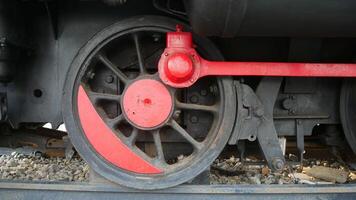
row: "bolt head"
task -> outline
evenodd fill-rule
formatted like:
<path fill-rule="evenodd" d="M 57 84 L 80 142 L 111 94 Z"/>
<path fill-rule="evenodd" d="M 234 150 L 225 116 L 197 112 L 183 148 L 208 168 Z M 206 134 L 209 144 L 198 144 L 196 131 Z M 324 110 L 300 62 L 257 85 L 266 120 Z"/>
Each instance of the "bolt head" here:
<path fill-rule="evenodd" d="M 200 93 L 202 96 L 206 96 L 208 92 L 206 92 L 208 91 L 204 89 L 200 91 Z"/>
<path fill-rule="evenodd" d="M 262 117 L 264 114 L 264 110 L 261 108 L 259 108 L 255 110 L 255 115 L 259 117 Z"/>
<path fill-rule="evenodd" d="M 272 163 L 274 169 L 276 169 L 278 171 L 283 170 L 284 166 L 285 165 L 283 160 L 279 158 L 275 158 Z"/>
<path fill-rule="evenodd" d="M 106 80 L 106 83 L 110 84 L 114 82 L 114 77 L 112 75 L 108 75 L 110 76 L 107 76 L 105 82 Z"/>
<path fill-rule="evenodd" d="M 194 95 L 192 97 L 191 95 L 190 101 L 193 103 L 198 103 L 199 99 L 198 96 Z"/>
<path fill-rule="evenodd" d="M 93 79 L 95 77 L 95 73 L 94 73 L 90 71 L 87 73 L 87 78 L 89 79 Z"/>
<path fill-rule="evenodd" d="M 173 114 L 173 118 L 175 119 L 179 118 L 179 117 L 181 113 L 181 111 L 180 110 L 176 110 Z"/>
<path fill-rule="evenodd" d="M 197 123 L 199 119 L 198 118 L 197 116 L 192 116 L 190 119 L 191 122 L 193 123 Z"/>

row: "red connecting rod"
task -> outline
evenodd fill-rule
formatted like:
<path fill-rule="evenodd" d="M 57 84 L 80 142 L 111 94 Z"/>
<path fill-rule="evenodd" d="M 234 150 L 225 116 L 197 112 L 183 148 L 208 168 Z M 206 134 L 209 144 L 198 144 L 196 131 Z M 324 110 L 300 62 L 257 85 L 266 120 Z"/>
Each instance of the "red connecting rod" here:
<path fill-rule="evenodd" d="M 196 52 L 193 46 L 191 32 L 182 32 L 182 26 L 177 25 L 177 31 L 167 33 L 167 45 L 160 59 L 158 67 L 161 80 L 166 84 L 178 88 L 188 87 L 195 83 L 200 78 L 206 76 L 277 76 L 300 77 L 356 77 L 356 64 L 332 64 L 310 63 L 294 63 L 272 62 L 218 62 L 205 60 Z"/>

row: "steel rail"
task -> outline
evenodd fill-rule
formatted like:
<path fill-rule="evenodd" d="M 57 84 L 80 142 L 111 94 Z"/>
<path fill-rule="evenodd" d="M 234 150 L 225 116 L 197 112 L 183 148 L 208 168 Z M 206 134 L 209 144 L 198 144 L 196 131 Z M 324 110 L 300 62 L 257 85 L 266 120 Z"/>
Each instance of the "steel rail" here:
<path fill-rule="evenodd" d="M 149 200 L 152 199 L 181 199 L 185 198 L 194 199 L 356 199 L 356 184 L 338 185 L 190 185 L 186 184 L 172 188 L 161 190 L 147 191 L 131 189 L 118 186 L 113 184 L 101 183 L 68 183 L 60 182 L 52 183 L 30 182 L 10 182 L 4 181 L 0 183 L 0 199 L 7 199 L 76 199 L 80 198 L 85 199 L 141 199 Z"/>

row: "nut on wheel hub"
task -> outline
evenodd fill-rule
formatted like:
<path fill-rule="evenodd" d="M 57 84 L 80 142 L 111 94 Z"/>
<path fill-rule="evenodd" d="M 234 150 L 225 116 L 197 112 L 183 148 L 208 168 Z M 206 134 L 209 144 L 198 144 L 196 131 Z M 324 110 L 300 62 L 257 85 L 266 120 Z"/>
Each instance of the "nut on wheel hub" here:
<path fill-rule="evenodd" d="M 160 82 L 156 80 L 150 79 L 141 79 L 134 82 L 128 86 L 123 96 L 122 109 L 128 121 L 133 125 L 139 128 L 146 129 L 153 129 L 158 127 L 164 124 L 169 118 L 173 107 L 173 103 L 171 95 L 167 88 Z"/>

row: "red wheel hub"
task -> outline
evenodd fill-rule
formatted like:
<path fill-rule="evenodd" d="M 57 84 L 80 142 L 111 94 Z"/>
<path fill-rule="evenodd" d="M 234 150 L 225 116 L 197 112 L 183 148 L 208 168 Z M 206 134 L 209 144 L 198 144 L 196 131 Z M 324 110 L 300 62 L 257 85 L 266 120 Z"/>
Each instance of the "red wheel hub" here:
<path fill-rule="evenodd" d="M 167 88 L 160 82 L 156 80 L 148 79 L 141 79 L 129 85 L 125 92 L 123 96 L 122 105 L 122 109 L 127 119 L 134 125 L 140 128 L 149 129 L 155 128 L 161 125 L 169 119 L 172 110 L 173 104 L 172 98 Z"/>

